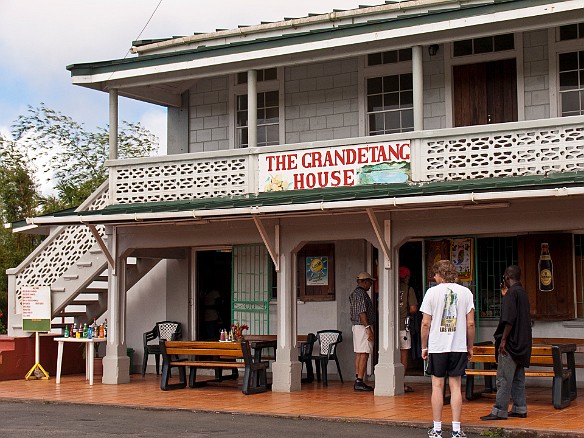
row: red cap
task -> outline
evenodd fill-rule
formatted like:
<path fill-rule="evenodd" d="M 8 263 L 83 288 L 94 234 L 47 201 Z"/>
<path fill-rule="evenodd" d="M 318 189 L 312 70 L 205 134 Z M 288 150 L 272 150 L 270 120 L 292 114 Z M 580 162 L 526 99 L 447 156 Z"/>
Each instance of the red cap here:
<path fill-rule="evenodd" d="M 410 270 L 406 267 L 403 267 L 403 266 L 399 268 L 399 278 L 402 279 L 406 277 L 406 276 L 410 276 L 411 274 Z"/>

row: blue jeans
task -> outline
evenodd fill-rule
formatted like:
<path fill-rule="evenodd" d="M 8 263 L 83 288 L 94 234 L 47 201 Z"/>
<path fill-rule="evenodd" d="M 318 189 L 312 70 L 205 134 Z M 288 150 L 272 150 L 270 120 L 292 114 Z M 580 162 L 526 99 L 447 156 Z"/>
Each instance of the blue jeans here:
<path fill-rule="evenodd" d="M 509 354 L 504 356 L 499 353 L 498 360 L 496 383 L 497 392 L 495 404 L 492 409 L 492 414 L 505 418 L 508 418 L 508 410 L 510 399 L 514 400 L 511 412 L 523 414 L 527 412 L 527 407 L 525 393 L 525 369 L 514 361 Z"/>

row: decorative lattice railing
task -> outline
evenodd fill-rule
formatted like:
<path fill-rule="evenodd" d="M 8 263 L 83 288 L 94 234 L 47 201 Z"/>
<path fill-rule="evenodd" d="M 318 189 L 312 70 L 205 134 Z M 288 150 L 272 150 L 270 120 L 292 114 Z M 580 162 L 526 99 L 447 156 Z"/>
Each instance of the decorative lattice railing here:
<path fill-rule="evenodd" d="M 415 144 L 412 154 L 413 161 L 417 161 L 415 175 L 420 182 L 455 180 L 467 180 L 485 178 L 541 175 L 551 173 L 584 171 L 584 118 L 577 117 L 568 122 L 567 118 L 550 121 L 515 123 L 510 125 L 519 127 L 511 130 L 509 125 L 486 126 L 458 129 L 455 134 L 430 138 L 420 138 Z"/>

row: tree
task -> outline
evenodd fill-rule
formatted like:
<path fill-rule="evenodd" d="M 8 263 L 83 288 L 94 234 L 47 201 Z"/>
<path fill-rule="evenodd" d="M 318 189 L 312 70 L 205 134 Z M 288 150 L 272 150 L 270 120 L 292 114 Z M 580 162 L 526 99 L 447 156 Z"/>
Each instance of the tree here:
<path fill-rule="evenodd" d="M 39 107 L 28 106 L 27 113 L 19 116 L 13 125 L 12 133 L 18 144 L 30 151 L 33 158 L 43 172 L 52 175 L 57 193 L 58 205 L 62 208 L 69 208 L 79 205 L 107 178 L 107 169 L 105 163 L 109 156 L 109 132 L 107 127 L 97 127 L 95 131 L 90 131 L 70 117 L 47 107 L 42 102 Z M 124 122 L 121 123 L 118 135 L 118 155 L 120 159 L 142 157 L 150 155 L 158 148 L 158 138 L 139 123 Z M 53 202 L 47 204 L 55 207 Z"/>
<path fill-rule="evenodd" d="M 34 215 L 38 204 L 39 198 L 36 185 L 33 178 L 33 172 L 25 155 L 19 151 L 14 142 L 4 139 L 0 134 L 0 217 L 2 224 L 14 222 Z M 7 306 L 7 292 L 8 288 L 6 270 L 16 266 L 41 242 L 41 237 L 33 235 L 14 234 L 8 229 L 3 226 L 0 229 L 0 274 L 0 334 L 6 331 Z"/>

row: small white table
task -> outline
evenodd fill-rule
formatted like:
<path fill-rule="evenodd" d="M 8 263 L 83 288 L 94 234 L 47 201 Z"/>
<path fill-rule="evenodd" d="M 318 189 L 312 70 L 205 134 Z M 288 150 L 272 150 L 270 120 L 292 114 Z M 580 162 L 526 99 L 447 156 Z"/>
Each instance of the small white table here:
<path fill-rule="evenodd" d="M 56 374 L 56 383 L 59 384 L 61 375 L 64 342 L 80 343 L 85 344 L 85 354 L 86 362 L 85 366 L 86 372 L 86 380 L 89 380 L 89 384 L 93 386 L 94 358 L 95 351 L 94 347 L 95 343 L 104 342 L 108 339 L 104 338 L 94 338 L 90 339 L 86 338 L 60 337 L 53 339 L 59 343 L 58 344 L 57 371 Z"/>

